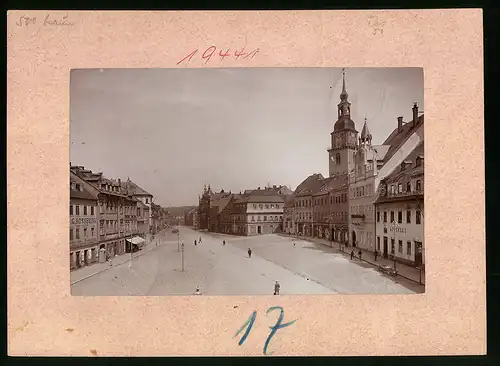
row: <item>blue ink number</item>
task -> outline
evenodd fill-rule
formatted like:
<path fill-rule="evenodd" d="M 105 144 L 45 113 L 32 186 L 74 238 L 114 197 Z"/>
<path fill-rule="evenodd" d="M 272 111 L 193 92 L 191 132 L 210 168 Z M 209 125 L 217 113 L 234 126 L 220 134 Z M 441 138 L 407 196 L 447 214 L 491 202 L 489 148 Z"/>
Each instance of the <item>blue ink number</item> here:
<path fill-rule="evenodd" d="M 255 321 L 257 314 L 255 310 L 248 319 L 238 331 L 233 338 L 239 335 L 244 328 L 247 327 L 246 331 L 243 336 L 237 344 L 241 346 L 245 341 L 250 332 Z"/>
<path fill-rule="evenodd" d="M 283 307 L 277 306 L 268 308 L 266 315 L 273 311 L 278 310 L 281 312 L 276 322 L 273 326 L 269 327 L 271 330 L 267 338 L 263 349 L 263 353 L 267 356 L 267 350 L 270 342 L 272 338 L 276 333 L 280 329 L 287 327 L 295 323 L 297 321 L 295 320 L 285 323 L 283 323 L 284 316 L 284 312 Z M 256 319 L 257 313 L 258 312 L 254 311 L 247 320 L 237 332 L 233 338 L 237 336 L 246 328 L 246 330 L 244 334 L 238 343 L 239 347 L 244 343 L 250 332 Z"/>

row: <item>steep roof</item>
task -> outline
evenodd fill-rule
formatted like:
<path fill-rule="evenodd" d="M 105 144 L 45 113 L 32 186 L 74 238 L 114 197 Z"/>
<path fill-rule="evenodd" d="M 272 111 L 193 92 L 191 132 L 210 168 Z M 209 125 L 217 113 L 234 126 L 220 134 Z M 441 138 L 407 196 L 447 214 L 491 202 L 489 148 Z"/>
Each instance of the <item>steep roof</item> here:
<path fill-rule="evenodd" d="M 76 175 L 76 174 L 70 171 L 70 198 L 77 199 L 84 199 L 96 201 L 98 198 L 99 190 L 98 190 L 90 184 Z"/>
<path fill-rule="evenodd" d="M 130 181 L 122 182 L 122 187 L 123 185 L 128 191 L 130 195 L 145 196 L 152 196 L 150 197 L 154 196 L 148 192 L 135 183 L 129 180 Z"/>
<path fill-rule="evenodd" d="M 414 150 L 412 150 L 404 160 L 403 164 L 406 162 L 411 163 L 411 167 L 409 167 L 403 170 L 401 169 L 401 165 L 399 165 L 384 179 L 382 184 L 390 184 L 396 182 L 403 176 L 413 175 L 418 174 L 424 174 L 424 164 L 417 166 L 415 161 L 419 158 L 423 158 L 424 152 L 424 143 L 422 140 L 417 146 Z M 385 196 L 381 196 L 379 191 L 375 204 L 387 202 L 400 201 L 406 201 L 413 198 L 417 200 L 423 200 L 423 192 L 411 192 L 408 194 L 401 195 L 397 195 L 393 197 Z"/>
<path fill-rule="evenodd" d="M 295 196 L 300 196 L 311 195 L 321 188 L 325 181 L 325 178 L 320 174 L 314 174 L 306 179 L 295 191 Z"/>
<path fill-rule="evenodd" d="M 335 177 L 331 177 L 324 179 L 323 184 L 312 194 L 315 195 L 320 195 L 327 194 L 332 191 L 336 190 L 340 188 L 347 187 L 348 179 L 347 180 L 347 175 L 342 175 L 344 176 Z"/>
<path fill-rule="evenodd" d="M 280 195 L 260 195 L 254 194 L 256 195 L 251 195 L 246 198 L 246 202 L 251 203 L 282 203 L 284 202 L 284 198 Z"/>
<path fill-rule="evenodd" d="M 224 197 L 220 199 L 217 203 L 218 209 L 218 213 L 221 213 L 224 209 L 232 200 L 233 199 L 231 195 Z"/>
<path fill-rule="evenodd" d="M 414 150 L 412 150 L 404 160 L 404 162 L 412 163 L 411 166 L 404 170 L 401 170 L 401 165 L 399 165 L 384 179 L 390 183 L 396 181 L 403 175 L 405 175 L 423 172 L 424 168 L 423 164 L 419 166 L 416 165 L 416 161 L 418 157 L 423 158 L 424 152 L 424 143 L 422 140 L 417 146 Z"/>
<path fill-rule="evenodd" d="M 323 175 L 319 173 L 317 173 L 309 176 L 300 183 L 295 190 L 294 193 L 297 194 L 303 190 L 310 185 L 312 185 L 316 184 L 317 181 L 320 180 L 324 179 Z"/>
<path fill-rule="evenodd" d="M 384 142 L 382 145 L 389 145 L 390 147 L 384 157 L 384 163 L 388 161 L 399 149 L 408 139 L 424 122 L 424 115 L 417 118 L 417 123 L 413 127 L 413 121 L 408 122 L 402 125 L 402 131 L 398 132 L 397 126 Z"/>

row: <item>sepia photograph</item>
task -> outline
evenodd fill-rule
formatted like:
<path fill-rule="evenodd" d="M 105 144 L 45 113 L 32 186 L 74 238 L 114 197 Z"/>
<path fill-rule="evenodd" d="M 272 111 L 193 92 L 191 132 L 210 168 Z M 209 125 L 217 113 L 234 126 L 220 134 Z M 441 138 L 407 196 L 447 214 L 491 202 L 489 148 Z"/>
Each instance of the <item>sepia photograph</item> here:
<path fill-rule="evenodd" d="M 70 76 L 69 239 L 69 265 L 72 296 L 190 296 L 384 294 L 416 294 L 425 292 L 424 193 L 424 74 L 423 68 L 338 68 L 186 68 L 164 69 L 73 69 Z"/>

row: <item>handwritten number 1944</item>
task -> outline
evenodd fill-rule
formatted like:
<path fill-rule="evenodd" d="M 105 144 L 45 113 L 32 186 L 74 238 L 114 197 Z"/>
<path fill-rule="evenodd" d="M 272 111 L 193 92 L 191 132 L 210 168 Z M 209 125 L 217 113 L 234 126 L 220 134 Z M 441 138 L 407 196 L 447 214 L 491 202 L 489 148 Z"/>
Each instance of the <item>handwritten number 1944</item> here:
<path fill-rule="evenodd" d="M 276 333 L 280 329 L 287 327 L 293 324 L 296 320 L 290 321 L 292 322 L 283 323 L 284 315 L 284 311 L 282 307 L 277 306 L 268 308 L 266 315 L 275 310 L 279 310 L 280 314 L 276 322 L 273 326 L 269 327 L 271 330 L 264 344 L 263 353 L 267 356 L 267 349 L 272 338 Z M 253 312 L 248 319 L 237 332 L 234 337 L 238 336 L 246 327 L 246 330 L 242 337 L 238 343 L 240 346 L 244 343 L 250 332 L 256 319 L 257 313 L 258 312 L 254 311 Z"/>
<path fill-rule="evenodd" d="M 259 50 L 258 48 L 250 52 L 245 52 L 246 47 L 242 47 L 244 49 L 231 51 L 231 48 L 225 49 L 220 49 L 217 54 L 217 46 L 210 46 L 201 54 L 201 58 L 205 61 L 205 65 L 213 57 L 220 57 L 221 61 L 228 57 L 233 57 L 236 59 L 242 58 L 245 59 L 249 58 L 252 59 L 258 54 Z M 176 63 L 178 65 L 184 62 L 190 62 L 197 53 L 198 53 L 199 49 L 196 49 Z"/>

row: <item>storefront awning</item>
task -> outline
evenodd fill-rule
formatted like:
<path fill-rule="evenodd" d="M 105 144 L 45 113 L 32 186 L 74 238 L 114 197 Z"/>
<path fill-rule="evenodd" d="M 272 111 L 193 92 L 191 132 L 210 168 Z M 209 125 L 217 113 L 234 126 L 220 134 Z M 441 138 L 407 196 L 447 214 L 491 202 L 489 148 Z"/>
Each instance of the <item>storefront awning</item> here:
<path fill-rule="evenodd" d="M 129 239 L 125 239 L 129 242 L 135 245 L 142 246 L 144 244 L 145 240 L 142 238 L 137 236 Z"/>

